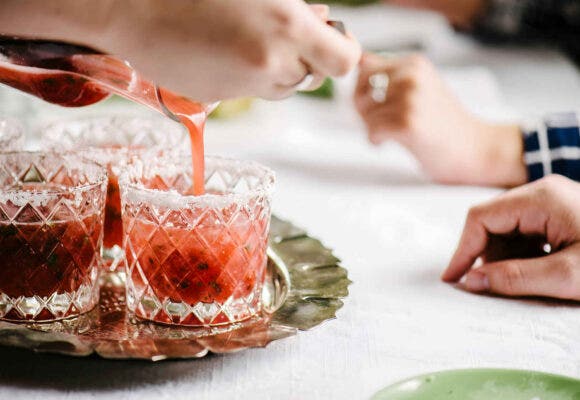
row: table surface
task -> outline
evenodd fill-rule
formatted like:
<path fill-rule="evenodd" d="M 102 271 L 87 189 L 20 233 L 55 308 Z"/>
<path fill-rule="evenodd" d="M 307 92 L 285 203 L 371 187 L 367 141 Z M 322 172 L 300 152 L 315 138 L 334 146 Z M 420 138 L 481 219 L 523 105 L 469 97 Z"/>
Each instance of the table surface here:
<path fill-rule="evenodd" d="M 469 294 L 441 282 L 438 278 L 453 251 L 468 207 L 498 194 L 496 189 L 439 186 L 429 183 L 406 152 L 392 143 L 376 149 L 366 143 L 363 128 L 351 107 L 350 96 L 353 80 L 352 76 L 338 83 L 338 97 L 332 101 L 295 97 L 280 103 L 257 102 L 249 113 L 231 121 L 212 121 L 207 128 L 208 152 L 255 159 L 274 168 L 278 176 L 275 212 L 303 227 L 331 247 L 342 260 L 354 283 L 338 318 L 297 336 L 270 344 L 266 349 L 253 349 L 229 355 L 212 355 L 198 360 L 149 362 L 82 359 L 36 354 L 10 348 L 0 348 L 0 399 L 247 399 L 365 399 L 384 386 L 406 377 L 436 370 L 471 367 L 498 367 L 531 369 L 580 377 L 580 311 L 575 304 L 494 298 Z M 453 49 L 431 54 L 441 66 L 446 78 L 467 106 L 487 118 L 502 120 L 528 117 L 558 110 L 580 109 L 580 80 L 574 67 L 560 53 L 547 49 L 486 49 L 467 39 L 452 37 Z M 33 104 L 34 123 L 63 114 L 54 108 Z M 9 105 L 4 98 L 0 110 L 5 112 Z"/>

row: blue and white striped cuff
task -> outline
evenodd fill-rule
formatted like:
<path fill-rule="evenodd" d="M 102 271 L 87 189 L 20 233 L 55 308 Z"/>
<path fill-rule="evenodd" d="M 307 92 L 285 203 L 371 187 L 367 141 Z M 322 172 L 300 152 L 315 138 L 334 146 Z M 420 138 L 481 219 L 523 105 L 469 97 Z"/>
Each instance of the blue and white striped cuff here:
<path fill-rule="evenodd" d="M 570 112 L 551 115 L 538 124 L 537 129 L 524 130 L 524 158 L 528 171 L 528 180 L 533 181 L 553 173 L 564 175 L 572 179 L 580 181 L 580 125 L 577 113 Z"/>

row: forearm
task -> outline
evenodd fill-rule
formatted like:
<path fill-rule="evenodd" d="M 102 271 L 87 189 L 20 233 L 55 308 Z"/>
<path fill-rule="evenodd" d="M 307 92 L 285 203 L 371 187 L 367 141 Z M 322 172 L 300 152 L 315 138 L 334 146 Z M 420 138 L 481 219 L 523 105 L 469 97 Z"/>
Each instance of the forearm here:
<path fill-rule="evenodd" d="M 570 112 L 549 115 L 531 127 L 522 128 L 516 125 L 492 125 L 481 123 L 479 128 L 480 132 L 479 137 L 485 137 L 490 144 L 482 147 L 487 150 L 483 155 L 484 159 L 480 183 L 497 186 L 512 187 L 536 180 L 551 174 L 559 174 L 580 182 L 580 119 L 577 113 Z"/>
<path fill-rule="evenodd" d="M 495 125 L 485 124 L 483 128 L 487 130 L 489 138 L 495 145 L 489 147 L 490 150 L 486 156 L 487 162 L 486 175 L 490 181 L 489 183 L 495 186 L 508 187 L 515 187 L 523 184 L 527 182 L 527 173 L 524 161 L 524 149 L 521 130 L 519 126 L 515 125 Z"/>
<path fill-rule="evenodd" d="M 115 0 L 45 0 L 41 1 L 33 0 L 1 0 L 0 5 L 0 35 L 61 41 L 98 48 L 106 48 L 110 41 L 109 28 L 112 20 L 111 15 Z"/>

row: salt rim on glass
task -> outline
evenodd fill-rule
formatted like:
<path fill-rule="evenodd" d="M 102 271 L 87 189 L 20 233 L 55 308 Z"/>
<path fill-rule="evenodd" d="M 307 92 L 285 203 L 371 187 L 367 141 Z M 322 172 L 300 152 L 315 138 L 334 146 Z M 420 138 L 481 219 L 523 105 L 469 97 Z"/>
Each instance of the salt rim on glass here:
<path fill-rule="evenodd" d="M 0 117 L 0 152 L 23 150 L 25 143 L 25 138 L 24 129 L 22 125 L 18 120 L 10 118 Z"/>
<path fill-rule="evenodd" d="M 98 302 L 98 279 L 101 261 L 100 250 L 103 233 L 102 229 L 107 179 L 106 168 L 72 153 L 14 152 L 0 153 L 0 257 L 2 264 L 0 271 L 0 319 L 41 322 L 73 317 L 92 309 Z"/>
<path fill-rule="evenodd" d="M 118 175 L 134 157 L 138 157 L 146 151 L 154 150 L 161 154 L 189 144 L 189 138 L 184 128 L 178 124 L 165 118 L 150 116 L 128 115 L 116 115 L 56 121 L 48 125 L 41 130 L 41 144 L 47 148 L 63 148 L 69 150 L 75 150 L 84 156 L 108 167 L 109 173 L 109 184 L 107 194 L 105 221 L 105 233 L 103 245 L 103 252 L 106 262 L 104 266 L 106 270 L 113 271 L 120 270 L 123 264 L 124 253 L 122 249 L 122 225 L 120 209 L 120 196 L 118 184 Z"/>
<path fill-rule="evenodd" d="M 138 317 L 162 323 L 206 327 L 236 323 L 252 317 L 261 311 L 261 295 L 267 260 L 266 252 L 271 211 L 271 201 L 275 180 L 273 171 L 255 162 L 238 161 L 219 157 L 206 157 L 205 185 L 207 194 L 196 196 L 187 194 L 191 186 L 191 158 L 185 155 L 178 157 L 174 155 L 134 161 L 120 177 L 120 181 L 125 239 L 128 309 Z"/>

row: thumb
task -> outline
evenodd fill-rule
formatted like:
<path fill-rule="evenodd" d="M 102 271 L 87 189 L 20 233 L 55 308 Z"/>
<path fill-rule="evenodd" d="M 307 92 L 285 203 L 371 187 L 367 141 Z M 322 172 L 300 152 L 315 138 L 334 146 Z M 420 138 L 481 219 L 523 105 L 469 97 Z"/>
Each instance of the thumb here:
<path fill-rule="evenodd" d="M 474 292 L 487 292 L 509 296 L 540 296 L 576 300 L 580 300 L 580 248 L 571 247 L 557 253 L 542 257 L 530 259 L 515 259 L 485 264 L 467 274 L 465 284 L 467 290 Z"/>

